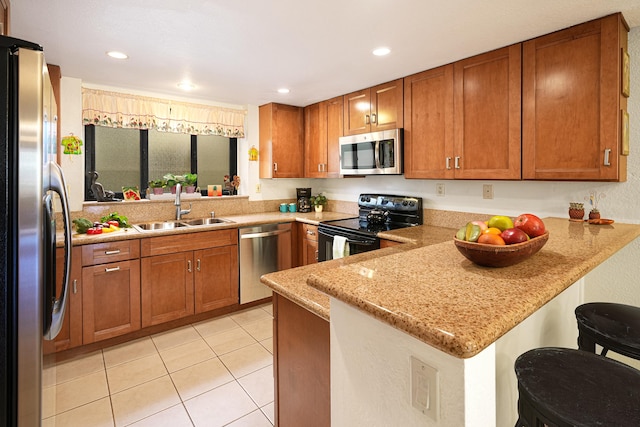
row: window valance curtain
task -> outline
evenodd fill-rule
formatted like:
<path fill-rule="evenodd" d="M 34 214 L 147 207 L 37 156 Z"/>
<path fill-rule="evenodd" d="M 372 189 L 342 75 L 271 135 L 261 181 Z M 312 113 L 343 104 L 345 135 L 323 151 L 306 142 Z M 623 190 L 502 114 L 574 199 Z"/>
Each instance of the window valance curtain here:
<path fill-rule="evenodd" d="M 192 134 L 215 135 L 238 138 L 244 137 L 244 120 L 246 111 L 235 109 L 174 101 L 122 93 L 83 88 L 82 92 L 83 114 L 83 123 L 100 126 L 142 129 L 155 129 L 160 131 Z"/>

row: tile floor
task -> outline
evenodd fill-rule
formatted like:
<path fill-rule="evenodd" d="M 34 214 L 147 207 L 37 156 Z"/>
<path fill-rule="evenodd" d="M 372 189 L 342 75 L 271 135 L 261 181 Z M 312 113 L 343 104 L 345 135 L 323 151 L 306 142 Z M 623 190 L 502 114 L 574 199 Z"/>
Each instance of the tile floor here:
<path fill-rule="evenodd" d="M 109 348 L 46 367 L 43 373 L 43 427 L 95 427 L 110 426 L 161 427 L 272 426 L 274 422 L 273 363 L 272 348 L 272 305 L 267 304 L 240 312 L 198 323 Z"/>

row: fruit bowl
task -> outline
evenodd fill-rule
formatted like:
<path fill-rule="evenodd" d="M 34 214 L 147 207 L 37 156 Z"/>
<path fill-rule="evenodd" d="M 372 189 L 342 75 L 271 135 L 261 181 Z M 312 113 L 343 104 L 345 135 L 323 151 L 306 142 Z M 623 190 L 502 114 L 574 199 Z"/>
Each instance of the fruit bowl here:
<path fill-rule="evenodd" d="M 470 242 L 458 239 L 454 237 L 454 242 L 457 249 L 468 259 L 474 263 L 482 266 L 491 267 L 504 267 L 514 265 L 527 259 L 540 250 L 546 243 L 549 237 L 548 231 L 542 235 L 525 242 L 509 245 L 493 245 Z"/>

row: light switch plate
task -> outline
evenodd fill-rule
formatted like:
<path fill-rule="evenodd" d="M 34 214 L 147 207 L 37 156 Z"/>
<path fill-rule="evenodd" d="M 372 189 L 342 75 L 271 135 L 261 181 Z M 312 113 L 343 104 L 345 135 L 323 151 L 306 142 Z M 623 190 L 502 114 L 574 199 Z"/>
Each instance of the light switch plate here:
<path fill-rule="evenodd" d="M 445 196 L 445 184 L 443 183 L 437 183 L 436 186 L 436 195 L 439 196 Z"/>
<path fill-rule="evenodd" d="M 437 369 L 427 364 L 412 356 L 411 357 L 411 402 L 414 407 L 437 422 L 439 417 L 439 375 Z"/>

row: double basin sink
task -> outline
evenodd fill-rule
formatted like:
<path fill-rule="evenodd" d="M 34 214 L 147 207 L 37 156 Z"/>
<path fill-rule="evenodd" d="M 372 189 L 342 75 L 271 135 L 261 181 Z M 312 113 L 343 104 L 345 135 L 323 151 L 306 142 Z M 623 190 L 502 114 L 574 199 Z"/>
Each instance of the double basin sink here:
<path fill-rule="evenodd" d="M 133 224 L 133 227 L 139 231 L 154 231 L 171 230 L 186 227 L 193 227 L 233 223 L 233 221 L 219 218 L 200 218 L 198 219 L 190 219 L 166 221 L 146 222 L 148 223 Z"/>

